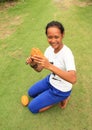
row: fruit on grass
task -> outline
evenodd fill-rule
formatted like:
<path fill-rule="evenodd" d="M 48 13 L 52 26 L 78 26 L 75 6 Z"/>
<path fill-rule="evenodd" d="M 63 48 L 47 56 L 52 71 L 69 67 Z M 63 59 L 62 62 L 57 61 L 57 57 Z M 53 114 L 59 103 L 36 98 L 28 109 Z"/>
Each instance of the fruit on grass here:
<path fill-rule="evenodd" d="M 23 106 L 27 106 L 29 102 L 29 100 L 28 96 L 24 95 L 21 97 L 21 102 Z"/>

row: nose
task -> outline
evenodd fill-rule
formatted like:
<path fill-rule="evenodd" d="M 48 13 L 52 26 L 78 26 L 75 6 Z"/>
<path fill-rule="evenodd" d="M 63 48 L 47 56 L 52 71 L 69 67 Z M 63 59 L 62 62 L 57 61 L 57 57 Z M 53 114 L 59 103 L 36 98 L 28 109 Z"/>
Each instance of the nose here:
<path fill-rule="evenodd" d="M 55 43 L 56 39 L 55 41 L 55 38 L 53 38 L 49 41 L 52 43 Z"/>

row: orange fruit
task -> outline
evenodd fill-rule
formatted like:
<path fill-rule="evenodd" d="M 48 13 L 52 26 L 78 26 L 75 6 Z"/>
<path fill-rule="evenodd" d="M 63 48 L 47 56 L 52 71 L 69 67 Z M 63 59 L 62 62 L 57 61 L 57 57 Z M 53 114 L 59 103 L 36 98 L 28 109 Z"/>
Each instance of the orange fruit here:
<path fill-rule="evenodd" d="M 29 100 L 28 96 L 24 95 L 21 97 L 21 102 L 23 106 L 27 106 L 29 102 Z"/>
<path fill-rule="evenodd" d="M 44 56 L 40 49 L 38 48 L 32 48 L 30 55 L 32 56 L 37 55 L 43 57 Z"/>

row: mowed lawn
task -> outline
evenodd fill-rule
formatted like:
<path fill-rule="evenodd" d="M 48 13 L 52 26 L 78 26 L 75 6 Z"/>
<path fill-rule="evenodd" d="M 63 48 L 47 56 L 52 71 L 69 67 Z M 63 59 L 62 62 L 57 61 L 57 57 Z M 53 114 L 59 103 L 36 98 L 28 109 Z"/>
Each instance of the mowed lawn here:
<path fill-rule="evenodd" d="M 92 6 L 82 3 L 76 2 L 78 3 L 71 2 L 72 0 L 68 1 L 64 0 L 60 1 L 60 0 L 30 0 L 24 0 L 26 1 L 21 0 L 21 2 L 15 3 L 11 3 L 11 7 L 6 3 L 4 7 L 0 6 L 0 130 L 92 130 L 92 58 L 91 60 L 92 54 Z M 45 34 L 45 28 L 46 24 L 53 20 L 57 20 L 63 23 L 65 30 L 64 44 L 65 44 L 71 48 L 74 54 L 76 63 L 77 77 L 77 83 L 73 87 L 71 98 L 68 105 L 66 109 L 63 110 L 59 108 L 58 103 L 52 108 L 45 112 L 37 114 L 33 114 L 29 111 L 27 107 L 23 107 L 21 103 L 21 96 L 27 94 L 28 89 L 32 84 L 46 76 L 50 72 L 44 69 L 41 73 L 37 73 L 25 64 L 26 58 L 30 55 L 30 51 L 32 47 L 38 47 L 44 52 L 48 44 Z"/>

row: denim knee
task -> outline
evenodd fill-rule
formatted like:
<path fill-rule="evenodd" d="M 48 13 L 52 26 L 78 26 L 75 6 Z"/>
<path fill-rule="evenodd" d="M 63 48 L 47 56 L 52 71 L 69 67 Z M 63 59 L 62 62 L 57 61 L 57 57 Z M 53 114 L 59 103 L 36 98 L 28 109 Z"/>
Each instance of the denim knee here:
<path fill-rule="evenodd" d="M 39 112 L 39 109 L 38 111 L 36 107 L 31 101 L 28 105 L 28 109 L 33 113 L 35 114 Z"/>
<path fill-rule="evenodd" d="M 31 89 L 28 90 L 28 95 L 31 97 L 35 98 L 37 95 L 33 95 L 35 94 L 31 91 Z"/>
<path fill-rule="evenodd" d="M 31 95 L 30 88 L 28 91 L 28 95 L 32 97 Z"/>
<path fill-rule="evenodd" d="M 29 96 L 34 98 L 34 97 L 30 89 L 29 88 L 28 93 Z"/>

